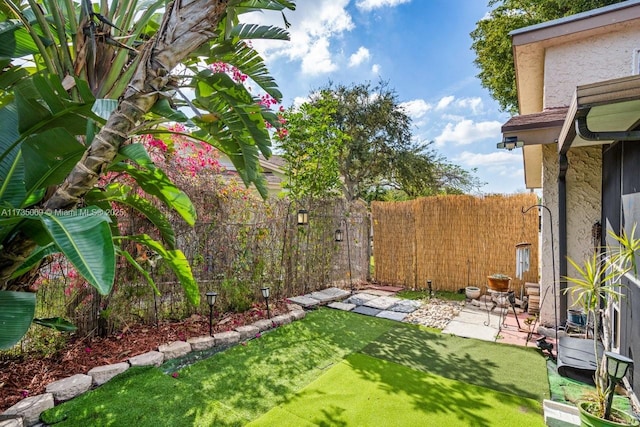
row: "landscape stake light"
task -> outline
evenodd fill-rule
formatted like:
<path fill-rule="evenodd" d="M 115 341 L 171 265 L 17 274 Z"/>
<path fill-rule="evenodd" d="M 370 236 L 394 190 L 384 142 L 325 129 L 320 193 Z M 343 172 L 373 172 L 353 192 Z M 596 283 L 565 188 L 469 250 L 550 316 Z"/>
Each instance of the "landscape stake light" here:
<path fill-rule="evenodd" d="M 337 229 L 335 232 L 335 242 L 342 242 L 343 240 L 343 234 L 341 229 Z"/>
<path fill-rule="evenodd" d="M 266 305 L 267 313 L 269 319 L 271 318 L 270 313 L 269 305 L 268 300 L 270 296 L 270 288 L 268 287 L 263 287 L 261 288 L 262 296 L 264 297 Z"/>
<path fill-rule="evenodd" d="M 209 325 L 209 333 L 211 337 L 212 335 L 212 327 L 213 309 L 214 303 L 215 305 L 216 298 L 218 294 L 215 292 L 207 292 L 206 294 L 207 302 L 210 308 Z"/>
<path fill-rule="evenodd" d="M 605 352 L 607 367 L 607 373 L 610 378 L 607 393 L 607 402 L 605 408 L 604 418 L 609 419 L 616 384 L 625 376 L 629 367 L 633 365 L 633 360 L 629 358 L 613 352 Z"/>
<path fill-rule="evenodd" d="M 300 225 L 307 225 L 308 223 L 308 211 L 305 209 L 299 209 L 297 215 L 297 224 Z"/>
<path fill-rule="evenodd" d="M 347 242 L 347 251 L 349 274 L 350 290 L 350 294 L 353 295 L 354 293 L 354 287 L 352 278 L 351 261 L 350 251 L 349 230 L 347 221 L 346 217 L 340 220 L 340 226 L 344 223 L 345 227 Z M 343 232 L 342 232 L 341 228 L 337 228 L 335 232 L 334 237 L 335 242 L 343 242 L 344 238 Z"/>

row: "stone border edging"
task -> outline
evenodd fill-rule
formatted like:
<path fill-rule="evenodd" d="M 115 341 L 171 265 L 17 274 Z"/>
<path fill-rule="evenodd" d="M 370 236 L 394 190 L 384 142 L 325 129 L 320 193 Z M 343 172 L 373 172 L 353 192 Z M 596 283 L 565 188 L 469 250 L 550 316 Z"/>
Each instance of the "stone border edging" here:
<path fill-rule="evenodd" d="M 251 324 L 238 327 L 231 331 L 217 333 L 212 336 L 191 337 L 186 341 L 176 341 L 160 345 L 157 351 L 152 351 L 129 358 L 127 362 L 121 362 L 114 364 L 94 367 L 85 374 L 78 374 L 55 381 L 47 385 L 45 393 L 25 398 L 9 408 L 0 415 L 0 427 L 28 427 L 37 424 L 42 412 L 88 391 L 96 388 L 133 366 L 159 366 L 168 361 L 186 355 L 191 352 L 209 349 L 215 347 L 228 347 L 257 337 L 260 333 L 304 318 L 306 314 L 303 308 L 296 304 L 287 304 L 289 312 L 272 318 L 259 320 Z"/>

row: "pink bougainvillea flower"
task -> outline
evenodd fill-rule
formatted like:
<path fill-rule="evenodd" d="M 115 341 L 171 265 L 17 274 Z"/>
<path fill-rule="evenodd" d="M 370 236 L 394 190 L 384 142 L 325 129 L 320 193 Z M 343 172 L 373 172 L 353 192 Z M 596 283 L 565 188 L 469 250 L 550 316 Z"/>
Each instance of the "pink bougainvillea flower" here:
<path fill-rule="evenodd" d="M 92 350 L 91 348 L 87 347 L 86 346 L 85 351 L 86 353 L 90 353 Z"/>
<path fill-rule="evenodd" d="M 29 390 L 25 390 L 27 389 L 23 390 L 22 389 L 20 393 L 22 398 L 25 398 L 29 396 Z"/>
<path fill-rule="evenodd" d="M 174 372 L 170 375 L 174 378 L 178 378 L 179 377 L 179 373 L 178 372 Z"/>
<path fill-rule="evenodd" d="M 260 338 L 261 337 L 261 333 L 257 333 L 255 336 L 255 338 Z"/>

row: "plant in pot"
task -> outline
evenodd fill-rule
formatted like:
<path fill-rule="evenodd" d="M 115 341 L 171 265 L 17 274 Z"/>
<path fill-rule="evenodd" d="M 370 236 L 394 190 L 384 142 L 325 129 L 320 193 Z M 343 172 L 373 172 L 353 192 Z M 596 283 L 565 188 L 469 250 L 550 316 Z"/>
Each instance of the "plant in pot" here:
<path fill-rule="evenodd" d="M 634 362 L 623 356 L 610 352 L 603 352 L 598 344 L 600 340 L 599 332 L 602 326 L 607 327 L 606 322 L 600 323 L 600 312 L 603 301 L 612 302 L 618 301 L 621 295 L 616 289 L 620 285 L 619 280 L 622 275 L 632 270 L 636 273 L 635 258 L 635 251 L 640 245 L 640 241 L 629 237 L 623 232 L 620 236 L 610 234 L 621 245 L 616 248 L 611 248 L 602 255 L 595 254 L 581 266 L 568 257 L 569 262 L 577 272 L 577 276 L 565 278 L 574 285 L 566 290 L 571 294 L 575 306 L 579 306 L 593 323 L 593 340 L 596 368 L 594 376 L 595 392 L 584 396 L 578 404 L 582 426 L 639 426 L 638 420 L 630 414 L 611 408 L 616 385 L 626 373 L 627 367 Z"/>
<path fill-rule="evenodd" d="M 487 276 L 488 285 L 491 290 L 500 292 L 504 292 L 508 291 L 511 279 L 512 278 L 504 274 L 497 273 L 489 276 Z"/>

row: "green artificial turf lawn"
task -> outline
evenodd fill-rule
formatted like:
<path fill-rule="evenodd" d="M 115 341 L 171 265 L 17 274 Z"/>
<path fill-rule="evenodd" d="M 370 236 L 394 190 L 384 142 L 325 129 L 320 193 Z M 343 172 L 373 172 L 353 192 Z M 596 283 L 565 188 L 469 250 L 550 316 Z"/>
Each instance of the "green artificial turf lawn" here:
<path fill-rule="evenodd" d="M 439 381 L 456 390 L 475 390 L 479 384 L 515 397 L 502 401 L 509 406 L 520 408 L 521 397 L 538 399 L 547 383 L 543 357 L 536 353 L 540 361 L 533 361 L 533 353 L 509 346 L 494 344 L 485 348 L 486 343 L 447 336 L 411 325 L 329 309 L 320 309 L 307 314 L 305 319 L 279 328 L 243 345 L 238 345 L 176 372 L 177 378 L 171 376 L 174 363 L 158 368 L 132 368 L 98 388 L 43 413 L 43 421 L 54 426 L 132 426 L 136 427 L 187 426 L 243 426 L 283 403 L 296 401 L 299 392 L 347 357 L 352 360 L 354 353 L 367 353 L 357 357 L 376 360 L 378 364 L 400 366 L 411 394 L 416 394 L 415 387 L 423 381 L 433 384 Z M 529 364 L 517 379 L 513 379 L 509 370 L 502 370 L 504 366 L 520 366 L 520 362 Z M 359 379 L 370 378 L 372 390 L 381 387 L 378 374 Z M 538 384 L 537 363 L 541 364 L 542 386 Z M 493 365 L 491 361 L 494 357 L 506 362 Z M 362 402 L 355 401 L 352 406 L 357 408 Z"/>
<path fill-rule="evenodd" d="M 544 426 L 540 402 L 485 388 L 443 378 L 429 373 L 417 371 L 398 364 L 374 358 L 361 354 L 353 354 L 327 372 L 287 402 L 275 408 L 248 425 L 253 427 L 268 426 L 288 427 L 309 426 L 524 426 Z"/>

